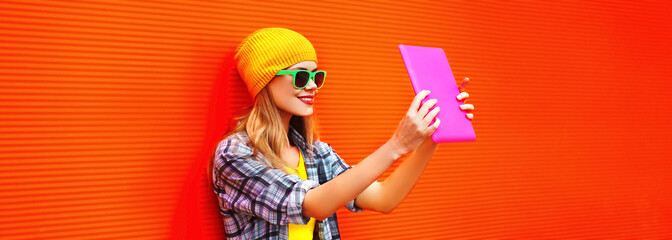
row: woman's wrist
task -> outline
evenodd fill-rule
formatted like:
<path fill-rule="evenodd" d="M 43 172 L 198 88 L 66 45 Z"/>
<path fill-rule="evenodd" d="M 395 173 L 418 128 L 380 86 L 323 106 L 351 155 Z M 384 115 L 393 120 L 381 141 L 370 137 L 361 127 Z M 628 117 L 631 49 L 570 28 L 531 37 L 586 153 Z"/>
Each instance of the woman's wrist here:
<path fill-rule="evenodd" d="M 391 139 L 386 142 L 384 146 L 388 146 L 389 150 L 393 155 L 394 159 L 397 160 L 411 151 L 402 145 L 398 140 L 393 137 Z"/>
<path fill-rule="evenodd" d="M 438 144 L 434 142 L 431 138 L 432 137 L 428 137 L 421 145 L 418 149 L 422 148 L 424 152 L 425 151 L 429 150 L 430 151 L 434 151 L 437 149 L 438 145 Z"/>

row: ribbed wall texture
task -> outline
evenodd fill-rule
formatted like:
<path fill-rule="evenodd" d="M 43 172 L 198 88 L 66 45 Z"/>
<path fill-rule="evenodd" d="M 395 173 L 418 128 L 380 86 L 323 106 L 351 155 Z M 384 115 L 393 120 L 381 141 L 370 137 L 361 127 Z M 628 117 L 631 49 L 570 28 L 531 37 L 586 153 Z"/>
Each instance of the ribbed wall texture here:
<path fill-rule="evenodd" d="M 393 213 L 386 215 L 370 212 L 355 214 L 339 210 L 341 231 L 344 239 L 485 239 L 672 239 L 672 145 L 669 121 L 672 117 L 671 4 L 664 2 L 516 2 L 321 1 L 294 3 L 281 2 L 79 1 L 0 1 L 0 239 L 109 239 L 222 238 L 222 226 L 213 195 L 203 175 L 213 148 L 237 114 L 251 101 L 231 61 L 234 47 L 255 29 L 274 26 L 290 28 L 305 35 L 316 47 L 321 69 L 329 71 L 329 79 L 315 100 L 321 135 L 349 164 L 356 164 L 391 136 L 414 95 L 396 45 L 403 44 L 444 48 L 456 78 L 471 77 L 468 88 L 475 111 L 476 142 L 441 145 L 414 191 Z"/>

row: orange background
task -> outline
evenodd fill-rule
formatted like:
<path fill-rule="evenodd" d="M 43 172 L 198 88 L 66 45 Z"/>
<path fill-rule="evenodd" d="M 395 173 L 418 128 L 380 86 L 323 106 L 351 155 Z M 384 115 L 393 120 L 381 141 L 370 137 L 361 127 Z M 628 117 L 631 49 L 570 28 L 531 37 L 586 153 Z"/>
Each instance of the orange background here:
<path fill-rule="evenodd" d="M 0 239 L 100 238 L 159 239 L 170 238 L 217 239 L 222 237 L 222 225 L 213 194 L 203 177 L 205 164 L 233 116 L 251 102 L 230 61 L 234 47 L 257 27 L 284 26 L 304 34 L 316 46 L 321 68 L 329 71 L 329 78 L 315 102 L 323 141 L 328 142 L 349 164 L 356 164 L 390 137 L 414 95 L 396 45 L 403 44 L 444 48 L 456 78 L 471 77 L 468 88 L 475 111 L 476 142 L 442 144 L 414 190 L 392 214 L 339 212 L 341 231 L 345 239 L 505 238 L 510 239 L 655 239 L 672 238 L 672 170 L 670 134 L 672 61 L 670 3 L 660 2 L 529 2 L 507 1 L 494 2 L 328 1 L 294 3 L 280 2 L 74 1 L 0 1 Z"/>

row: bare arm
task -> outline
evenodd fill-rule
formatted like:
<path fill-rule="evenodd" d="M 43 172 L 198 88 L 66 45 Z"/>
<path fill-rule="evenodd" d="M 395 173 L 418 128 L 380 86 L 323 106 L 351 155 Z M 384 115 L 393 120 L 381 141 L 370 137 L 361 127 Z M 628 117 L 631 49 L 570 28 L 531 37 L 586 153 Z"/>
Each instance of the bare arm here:
<path fill-rule="evenodd" d="M 356 198 L 356 205 L 362 208 L 385 213 L 389 213 L 399 205 L 410 192 L 419 179 L 427 164 L 435 152 L 437 145 L 428 137 L 416 151 L 407 159 L 383 182 L 374 182 L 363 192 Z M 467 92 L 462 92 L 456 96 L 457 100 L 465 100 L 470 97 Z M 469 112 L 475 108 L 470 104 L 464 104 L 459 107 L 464 111 Z M 469 79 L 465 78 L 461 86 L 460 91 L 464 90 Z M 467 113 L 466 117 L 471 120 L 473 117 L 473 113 Z"/>
<path fill-rule="evenodd" d="M 356 198 L 356 205 L 361 208 L 385 213 L 389 213 L 399 205 L 402 201 L 411 191 L 419 179 L 429 161 L 436 150 L 437 146 L 431 139 L 428 139 L 407 159 L 383 182 L 374 182 Z"/>
<path fill-rule="evenodd" d="M 303 212 L 304 216 L 312 217 L 319 220 L 323 220 L 334 213 L 341 207 L 345 205 L 356 197 L 383 173 L 399 158 L 404 154 L 390 141 L 389 141 L 355 166 L 322 185 L 307 192 L 303 204 Z"/>
<path fill-rule="evenodd" d="M 435 123 L 430 125 L 438 112 L 438 107 L 428 113 L 429 109 L 435 104 L 437 100 L 428 100 L 424 105 L 420 102 L 428 95 L 430 91 L 421 91 L 414 99 L 406 115 L 400 123 L 393 137 L 382 146 L 354 167 L 325 183 L 307 192 L 302 205 L 303 215 L 322 220 L 333 214 L 336 210 L 354 199 L 368 187 L 394 163 L 399 158 L 420 146 L 436 129 L 440 125 L 440 120 L 436 119 Z"/>

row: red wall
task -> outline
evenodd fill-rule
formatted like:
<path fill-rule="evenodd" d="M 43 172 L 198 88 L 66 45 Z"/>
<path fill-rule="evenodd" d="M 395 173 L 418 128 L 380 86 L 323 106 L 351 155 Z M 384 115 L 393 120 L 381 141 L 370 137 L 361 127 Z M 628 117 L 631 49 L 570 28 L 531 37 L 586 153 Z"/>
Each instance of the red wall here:
<path fill-rule="evenodd" d="M 329 79 L 315 102 L 323 141 L 328 142 L 349 164 L 356 164 L 389 138 L 414 95 L 396 45 L 405 44 L 444 48 L 456 78 L 470 77 L 470 102 L 476 106 L 474 124 L 477 142 L 442 144 L 416 188 L 392 214 L 338 212 L 344 239 L 528 238 L 657 239 L 672 238 L 672 194 L 671 129 L 667 123 L 672 116 L 671 23 L 669 2 L 486 2 L 478 1 L 454 3 L 360 1 L 280 2 L 184 2 L 0 1 L 0 239 L 115 238 L 156 239 L 170 238 L 215 239 L 222 237 L 222 227 L 212 193 L 203 177 L 204 167 L 216 143 L 230 124 L 230 118 L 251 102 L 230 61 L 233 49 L 245 36 L 260 27 L 283 26 L 304 34 L 316 46 L 321 68 L 329 71 Z"/>

